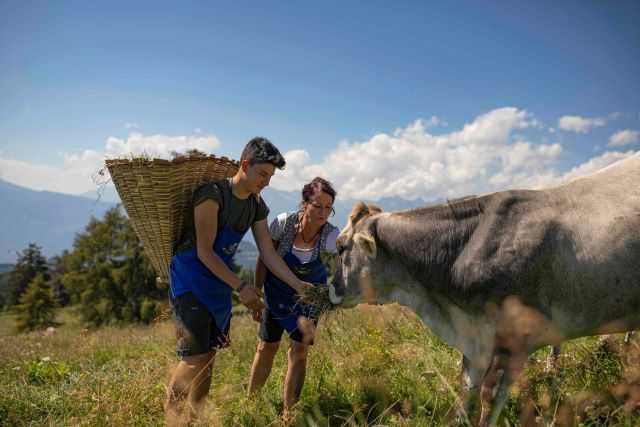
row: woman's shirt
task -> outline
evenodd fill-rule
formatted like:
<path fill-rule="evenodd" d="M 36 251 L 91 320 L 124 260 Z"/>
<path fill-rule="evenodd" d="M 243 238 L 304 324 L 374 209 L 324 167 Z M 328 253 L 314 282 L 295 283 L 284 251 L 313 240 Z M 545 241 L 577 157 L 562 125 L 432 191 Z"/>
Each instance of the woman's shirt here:
<path fill-rule="evenodd" d="M 297 215 L 297 212 L 285 212 L 278 215 L 270 224 L 270 233 L 273 240 L 279 242 L 283 238 L 283 234 L 286 228 L 286 220 L 293 215 Z M 327 223 L 322 227 L 329 227 L 326 239 L 321 239 L 321 244 L 324 240 L 324 247 L 319 248 L 320 252 L 337 253 L 336 240 L 339 234 L 339 229 L 331 224 Z M 301 263 L 307 263 L 312 261 L 315 246 L 310 248 L 299 248 L 293 245 L 291 249 L 292 253 L 298 258 Z M 293 231 L 294 236 L 286 236 L 291 239 L 295 239 L 295 231 Z"/>

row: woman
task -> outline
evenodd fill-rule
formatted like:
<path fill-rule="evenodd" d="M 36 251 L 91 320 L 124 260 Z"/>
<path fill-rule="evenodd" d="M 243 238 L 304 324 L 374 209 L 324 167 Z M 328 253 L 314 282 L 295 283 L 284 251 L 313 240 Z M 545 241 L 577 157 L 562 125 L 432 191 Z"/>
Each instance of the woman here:
<path fill-rule="evenodd" d="M 259 258 L 256 268 L 255 284 L 259 289 L 264 283 L 264 288 L 266 308 L 262 312 L 254 314 L 261 323 L 259 335 L 261 340 L 258 345 L 251 372 L 249 394 L 255 393 L 264 385 L 270 373 L 274 358 L 278 350 L 282 334 L 286 330 L 290 339 L 288 355 L 288 366 L 284 384 L 284 406 L 285 414 L 298 401 L 305 378 L 306 362 L 309 346 L 313 344 L 313 340 L 317 323 L 317 312 L 313 306 L 301 304 L 295 290 L 287 285 L 270 272 Z M 334 214 L 333 205 L 336 193 L 329 182 L 317 176 L 302 188 L 302 201 L 299 212 L 281 213 L 271 224 L 270 231 L 274 244 L 287 265 L 300 279 L 318 286 L 326 286 L 327 278 L 327 269 L 320 259 L 320 253 L 336 253 L 336 239 L 340 231 L 327 220 Z"/>

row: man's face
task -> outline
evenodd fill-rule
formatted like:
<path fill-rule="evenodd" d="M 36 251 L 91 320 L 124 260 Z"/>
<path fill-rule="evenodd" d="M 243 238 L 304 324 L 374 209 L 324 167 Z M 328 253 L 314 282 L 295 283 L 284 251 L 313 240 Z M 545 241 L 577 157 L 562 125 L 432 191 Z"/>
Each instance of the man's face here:
<path fill-rule="evenodd" d="M 269 185 L 271 177 L 275 174 L 275 166 L 270 163 L 259 163 L 252 166 L 246 160 L 242 162 L 242 166 L 247 178 L 247 188 L 254 194 L 259 194 L 263 189 Z"/>

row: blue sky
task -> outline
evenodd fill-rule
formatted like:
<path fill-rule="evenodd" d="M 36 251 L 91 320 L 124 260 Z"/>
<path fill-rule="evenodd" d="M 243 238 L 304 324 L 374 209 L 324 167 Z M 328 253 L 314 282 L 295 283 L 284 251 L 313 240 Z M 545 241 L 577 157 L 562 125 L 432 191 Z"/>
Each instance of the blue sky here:
<path fill-rule="evenodd" d="M 76 193 L 90 190 L 92 182 L 78 183 L 98 167 L 104 154 L 119 154 L 144 146 L 191 146 L 210 147 L 214 153 L 237 157 L 244 143 L 254 135 L 266 135 L 292 159 L 286 172 L 273 185 L 290 191 L 314 174 L 328 175 L 347 196 L 360 197 L 397 194 L 406 198 L 425 198 L 517 186 L 551 185 L 580 171 L 588 172 L 640 148 L 640 1 L 512 2 L 324 2 L 307 6 L 292 2 L 103 2 L 0 2 L 0 178 L 34 188 Z M 413 173 L 386 176 L 386 170 L 406 168 Z"/>

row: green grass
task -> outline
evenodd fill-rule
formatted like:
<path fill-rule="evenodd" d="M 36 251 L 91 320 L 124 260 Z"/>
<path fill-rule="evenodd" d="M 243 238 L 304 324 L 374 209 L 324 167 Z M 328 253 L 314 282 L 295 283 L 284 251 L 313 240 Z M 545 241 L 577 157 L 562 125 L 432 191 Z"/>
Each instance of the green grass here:
<path fill-rule="evenodd" d="M 39 332 L 16 335 L 11 314 L 0 314 L 0 425 L 34 425 L 141 426 L 162 424 L 165 385 L 176 362 L 173 323 L 168 319 L 147 326 L 107 327 L 95 330 L 86 330 L 70 309 L 64 309 L 56 319 L 61 325 L 52 337 Z M 384 306 L 363 306 L 330 314 L 321 321 L 318 337 L 309 357 L 309 369 L 300 404 L 290 425 L 299 426 L 385 425 L 396 426 L 446 425 L 452 423 L 456 411 L 460 354 L 433 336 L 411 312 L 396 305 Z M 639 379 L 640 357 L 638 336 L 625 348 L 620 335 L 603 342 L 596 338 L 586 338 L 565 344 L 555 373 L 545 372 L 546 352 L 535 353 L 514 390 L 501 420 L 501 425 L 640 425 L 640 415 L 625 403 L 624 384 Z M 284 340 L 271 376 L 259 398 L 252 400 L 246 398 L 248 375 L 257 342 L 257 325 L 248 317 L 236 312 L 232 328 L 232 347 L 217 354 L 209 406 L 201 425 L 259 426 L 288 424 L 281 420 L 283 379 L 286 365 Z"/>

